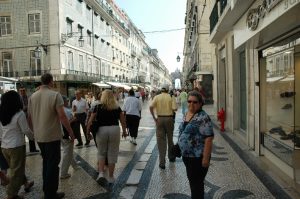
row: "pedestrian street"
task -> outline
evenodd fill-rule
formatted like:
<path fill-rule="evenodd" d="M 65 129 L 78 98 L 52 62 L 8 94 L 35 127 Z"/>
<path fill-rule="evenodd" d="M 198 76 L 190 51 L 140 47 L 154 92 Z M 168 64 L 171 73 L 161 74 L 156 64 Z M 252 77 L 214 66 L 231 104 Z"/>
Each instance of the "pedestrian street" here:
<path fill-rule="evenodd" d="M 140 124 L 139 133 L 137 139 L 137 146 L 130 143 L 129 138 L 125 139 L 121 138 L 120 150 L 115 173 L 116 181 L 113 186 L 105 185 L 99 185 L 96 181 L 97 175 L 97 149 L 92 141 L 89 147 L 75 148 L 76 160 L 79 161 L 80 168 L 74 171 L 70 166 L 70 172 L 72 176 L 68 179 L 60 180 L 59 191 L 64 191 L 67 199 L 87 199 L 108 198 L 123 199 L 128 198 L 141 199 L 145 198 L 150 199 L 166 198 L 171 199 L 186 199 L 190 198 L 190 190 L 186 175 L 185 167 L 181 159 L 176 159 L 176 163 L 170 163 L 167 161 L 165 170 L 160 169 L 158 165 L 158 151 L 156 146 L 155 125 L 149 110 L 149 103 L 147 100 L 143 105 L 142 118 Z M 245 198 L 262 198 L 266 199 L 271 198 L 293 198 L 286 194 L 283 190 L 274 180 L 261 170 L 251 163 L 251 159 L 249 159 L 227 135 L 221 135 L 216 128 L 210 168 L 205 180 L 205 190 L 206 198 L 218 198 L 222 199 Z M 26 161 L 26 175 L 36 183 L 30 193 L 25 193 L 22 187 L 19 193 L 29 199 L 39 199 L 43 197 L 42 186 L 42 160 L 40 154 L 28 154 Z M 174 137 L 174 142 L 177 143 L 178 127 L 182 117 L 180 108 L 176 115 L 176 121 Z M 0 198 L 5 198 L 5 188 L 0 186 Z"/>

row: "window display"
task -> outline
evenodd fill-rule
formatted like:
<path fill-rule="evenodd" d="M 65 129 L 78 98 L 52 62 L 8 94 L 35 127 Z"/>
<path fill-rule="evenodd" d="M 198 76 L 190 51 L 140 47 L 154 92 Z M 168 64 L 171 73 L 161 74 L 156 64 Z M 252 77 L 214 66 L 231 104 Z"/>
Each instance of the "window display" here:
<path fill-rule="evenodd" d="M 287 163 L 292 165 L 292 154 L 295 149 L 300 149 L 300 122 L 298 121 L 300 118 L 299 106 L 300 93 L 297 91 L 298 87 L 296 83 L 299 78 L 299 63 L 300 59 L 296 56 L 299 50 L 300 38 L 293 41 L 288 40 L 284 45 L 280 44 L 268 48 L 262 51 L 260 75 L 261 89 L 260 87 L 261 105 L 260 109 L 261 111 L 261 130 L 263 134 L 262 141 L 263 145 L 272 152 Z"/>

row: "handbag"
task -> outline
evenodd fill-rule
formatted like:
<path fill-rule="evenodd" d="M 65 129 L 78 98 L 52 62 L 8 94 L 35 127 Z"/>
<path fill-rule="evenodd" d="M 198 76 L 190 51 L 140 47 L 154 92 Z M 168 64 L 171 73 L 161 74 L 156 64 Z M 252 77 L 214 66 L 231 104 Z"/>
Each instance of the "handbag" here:
<path fill-rule="evenodd" d="M 98 132 L 99 126 L 98 119 L 97 121 L 98 111 L 99 105 L 96 106 L 97 109 L 96 114 L 94 120 L 93 120 L 91 125 L 90 130 L 93 136 L 94 137 L 95 137 L 97 132 Z"/>
<path fill-rule="evenodd" d="M 180 158 L 182 154 L 181 155 L 181 150 L 178 144 L 178 143 L 172 146 L 174 147 L 171 148 L 171 152 L 173 155 L 174 156 L 178 158 Z"/>

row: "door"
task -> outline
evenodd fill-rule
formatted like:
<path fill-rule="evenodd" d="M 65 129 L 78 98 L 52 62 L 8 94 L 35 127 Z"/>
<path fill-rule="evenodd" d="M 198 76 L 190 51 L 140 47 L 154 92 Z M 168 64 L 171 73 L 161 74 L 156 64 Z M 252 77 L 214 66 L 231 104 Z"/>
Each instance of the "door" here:
<path fill-rule="evenodd" d="M 246 64 L 245 55 L 245 51 L 244 51 L 240 53 L 240 91 L 240 129 L 243 129 L 241 130 L 246 131 L 247 127 L 247 101 L 246 82 Z"/>

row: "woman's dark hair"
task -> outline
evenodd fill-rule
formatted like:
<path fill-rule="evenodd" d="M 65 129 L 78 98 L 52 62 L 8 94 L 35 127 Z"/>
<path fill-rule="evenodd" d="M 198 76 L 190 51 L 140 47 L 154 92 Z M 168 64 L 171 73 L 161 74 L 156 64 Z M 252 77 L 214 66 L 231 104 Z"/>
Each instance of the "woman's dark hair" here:
<path fill-rule="evenodd" d="M 0 113 L 0 122 L 1 122 L 3 126 L 5 126 L 10 123 L 13 116 L 18 112 L 23 109 L 23 103 L 19 94 L 15 91 L 11 90 L 3 94 L 1 98 Z"/>
<path fill-rule="evenodd" d="M 202 103 L 203 106 L 203 102 L 202 97 L 200 93 L 201 92 L 199 92 L 195 90 L 192 90 L 194 91 L 190 91 L 188 94 L 188 97 L 192 96 L 197 98 L 198 102 Z"/>

